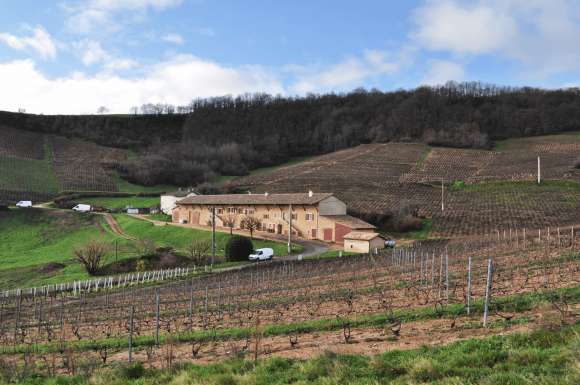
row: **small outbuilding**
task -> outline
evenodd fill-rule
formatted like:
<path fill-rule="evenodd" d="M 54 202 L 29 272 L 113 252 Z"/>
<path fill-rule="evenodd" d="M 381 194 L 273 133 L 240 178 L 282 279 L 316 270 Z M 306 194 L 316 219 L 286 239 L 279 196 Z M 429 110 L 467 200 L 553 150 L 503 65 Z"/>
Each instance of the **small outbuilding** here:
<path fill-rule="evenodd" d="M 352 231 L 344 236 L 344 250 L 348 252 L 363 253 L 369 253 L 377 249 L 383 249 L 385 246 L 384 238 L 379 234 L 374 232 L 362 231 Z"/>

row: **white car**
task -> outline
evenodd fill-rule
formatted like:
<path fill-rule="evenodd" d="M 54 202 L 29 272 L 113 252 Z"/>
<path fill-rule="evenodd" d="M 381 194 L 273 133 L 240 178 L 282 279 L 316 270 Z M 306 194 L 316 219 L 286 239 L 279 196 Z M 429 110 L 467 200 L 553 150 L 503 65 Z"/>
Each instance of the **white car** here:
<path fill-rule="evenodd" d="M 32 207 L 32 201 L 20 201 L 15 205 L 18 207 L 24 208 L 25 207 Z"/>
<path fill-rule="evenodd" d="M 89 205 L 85 204 L 78 204 L 71 209 L 78 212 L 90 212 L 92 209 L 93 208 Z"/>
<path fill-rule="evenodd" d="M 249 260 L 252 261 L 264 261 L 273 259 L 274 253 L 272 248 L 262 248 L 260 249 L 255 250 L 254 254 L 250 254 L 249 256 Z"/>

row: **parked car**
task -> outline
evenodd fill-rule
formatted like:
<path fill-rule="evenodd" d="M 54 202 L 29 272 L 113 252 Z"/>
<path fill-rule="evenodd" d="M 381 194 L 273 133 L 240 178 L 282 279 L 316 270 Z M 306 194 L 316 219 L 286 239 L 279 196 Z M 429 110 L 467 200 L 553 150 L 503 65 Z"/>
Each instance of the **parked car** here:
<path fill-rule="evenodd" d="M 92 208 L 90 205 L 84 204 L 78 204 L 71 209 L 78 212 L 90 212 Z"/>
<path fill-rule="evenodd" d="M 386 239 L 385 242 L 385 247 L 388 248 L 394 248 L 396 245 L 396 241 L 392 239 Z"/>
<path fill-rule="evenodd" d="M 274 257 L 274 253 L 272 248 L 263 248 L 255 250 L 254 254 L 250 254 L 249 256 L 249 260 L 252 261 L 261 261 L 270 260 Z"/>
<path fill-rule="evenodd" d="M 32 201 L 18 201 L 20 202 L 16 203 L 16 206 L 19 207 L 23 208 L 32 207 Z"/>

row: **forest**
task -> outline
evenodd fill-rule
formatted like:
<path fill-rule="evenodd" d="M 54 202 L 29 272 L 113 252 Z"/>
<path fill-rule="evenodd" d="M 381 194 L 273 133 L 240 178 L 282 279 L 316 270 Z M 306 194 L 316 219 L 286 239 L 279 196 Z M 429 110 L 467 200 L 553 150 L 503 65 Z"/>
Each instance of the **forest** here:
<path fill-rule="evenodd" d="M 576 130 L 580 129 L 580 90 L 576 88 L 549 90 L 526 87 L 509 87 L 477 82 L 450 82 L 443 86 L 391 91 L 357 89 L 346 94 L 329 94 L 294 97 L 253 94 L 197 99 L 186 105 L 148 104 L 134 108 L 126 115 L 50 116 L 0 112 L 0 124 L 27 130 L 81 138 L 111 147 L 131 148 L 141 156 L 118 165 L 118 169 L 128 180 L 146 185 L 165 183 L 193 185 L 212 179 L 217 175 L 243 175 L 253 168 L 278 164 L 296 157 L 322 154 L 365 143 L 397 141 L 418 141 L 432 145 L 467 148 L 489 148 L 494 140 Z"/>

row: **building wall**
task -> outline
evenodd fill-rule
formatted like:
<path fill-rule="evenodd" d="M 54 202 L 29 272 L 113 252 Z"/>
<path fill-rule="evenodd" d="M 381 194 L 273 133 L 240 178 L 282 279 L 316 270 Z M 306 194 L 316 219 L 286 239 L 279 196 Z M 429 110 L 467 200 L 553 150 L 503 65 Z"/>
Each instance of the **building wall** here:
<path fill-rule="evenodd" d="M 319 203 L 320 215 L 346 215 L 347 211 L 346 204 L 335 197 L 330 197 L 325 199 Z"/>
<path fill-rule="evenodd" d="M 370 244 L 369 241 L 344 239 L 344 250 L 349 252 L 362 253 L 369 253 L 370 248 Z"/>
<path fill-rule="evenodd" d="M 374 252 L 375 248 L 379 250 L 384 248 L 384 241 L 382 238 L 377 236 L 369 241 L 362 240 L 358 240 L 344 239 L 344 251 L 363 253 L 367 253 Z"/>
<path fill-rule="evenodd" d="M 216 206 L 216 227 L 228 228 L 225 224 L 229 216 L 235 217 L 235 222 L 234 229 L 240 229 L 241 221 L 245 216 L 250 215 L 260 219 L 262 226 L 261 231 L 283 235 L 288 235 L 289 223 L 289 207 L 277 205 L 228 205 Z M 319 239 L 321 233 L 319 229 L 319 215 L 317 206 L 309 205 L 293 205 L 292 210 L 292 234 L 307 239 Z M 173 210 L 173 222 L 181 222 L 185 221 L 193 225 L 211 225 L 211 206 L 195 205 L 182 205 Z M 325 221 L 328 227 L 334 228 L 334 223 L 327 223 L 330 221 Z"/>

